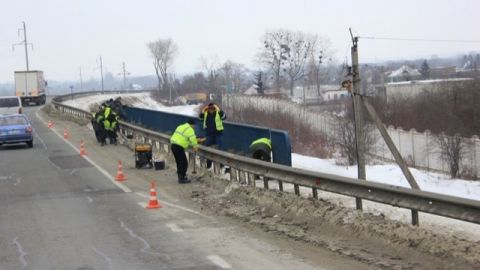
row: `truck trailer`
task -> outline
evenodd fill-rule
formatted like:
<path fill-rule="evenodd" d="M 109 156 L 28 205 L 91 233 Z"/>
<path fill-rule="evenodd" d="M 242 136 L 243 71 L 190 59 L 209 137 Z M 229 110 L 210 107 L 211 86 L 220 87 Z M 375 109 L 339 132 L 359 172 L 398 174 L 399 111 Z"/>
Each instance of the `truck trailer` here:
<path fill-rule="evenodd" d="M 24 105 L 31 103 L 35 103 L 36 105 L 45 104 L 46 100 L 46 88 L 47 84 L 45 80 L 44 81 L 43 71 L 35 70 L 31 71 L 14 71 L 15 85 L 15 95 L 20 97 Z"/>

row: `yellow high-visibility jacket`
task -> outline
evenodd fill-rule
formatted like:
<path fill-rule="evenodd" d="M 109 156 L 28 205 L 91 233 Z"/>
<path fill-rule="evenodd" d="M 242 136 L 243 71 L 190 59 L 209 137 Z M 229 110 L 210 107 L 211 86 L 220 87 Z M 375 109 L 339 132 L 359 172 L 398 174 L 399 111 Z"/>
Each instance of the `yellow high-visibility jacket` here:
<path fill-rule="evenodd" d="M 170 143 L 179 145 L 180 146 L 185 149 L 186 149 L 190 146 L 194 146 L 198 145 L 198 144 L 194 129 L 188 124 L 188 122 L 177 127 L 174 133 L 171 137 L 170 139 Z"/>

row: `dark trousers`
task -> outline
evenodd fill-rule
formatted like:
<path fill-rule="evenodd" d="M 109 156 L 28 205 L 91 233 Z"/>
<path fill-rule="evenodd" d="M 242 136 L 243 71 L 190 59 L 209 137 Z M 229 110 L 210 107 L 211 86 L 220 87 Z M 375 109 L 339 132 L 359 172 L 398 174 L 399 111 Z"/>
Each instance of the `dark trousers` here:
<path fill-rule="evenodd" d="M 250 147 L 251 154 L 254 159 L 262 160 L 268 162 L 272 161 L 271 160 L 271 150 L 268 146 L 267 144 L 262 143 L 258 143 Z"/>
<path fill-rule="evenodd" d="M 223 136 L 223 132 L 213 132 L 215 133 L 210 133 L 206 134 L 206 137 L 205 146 L 211 146 L 216 145 L 216 148 L 220 150 L 223 150 L 223 139 L 222 141 Z M 207 160 L 207 168 L 209 168 L 211 167 L 212 161 L 211 160 Z"/>
<path fill-rule="evenodd" d="M 101 126 L 100 128 L 100 124 L 99 124 L 94 120 L 91 121 L 91 122 L 93 130 L 94 130 L 95 136 L 97 140 L 97 142 L 101 142 L 100 132 Z"/>
<path fill-rule="evenodd" d="M 188 162 L 184 148 L 176 144 L 171 144 L 171 149 L 175 159 L 177 167 L 177 173 L 179 177 L 179 180 L 186 177 L 186 174 L 188 166 Z"/>

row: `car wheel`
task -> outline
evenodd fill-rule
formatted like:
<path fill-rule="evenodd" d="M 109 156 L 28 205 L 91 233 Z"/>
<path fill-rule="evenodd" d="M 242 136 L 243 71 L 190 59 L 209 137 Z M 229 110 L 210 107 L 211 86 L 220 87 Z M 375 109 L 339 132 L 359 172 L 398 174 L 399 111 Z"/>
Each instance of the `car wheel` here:
<path fill-rule="evenodd" d="M 28 141 L 27 144 L 28 147 L 31 148 L 33 147 L 33 139 L 32 141 Z"/>

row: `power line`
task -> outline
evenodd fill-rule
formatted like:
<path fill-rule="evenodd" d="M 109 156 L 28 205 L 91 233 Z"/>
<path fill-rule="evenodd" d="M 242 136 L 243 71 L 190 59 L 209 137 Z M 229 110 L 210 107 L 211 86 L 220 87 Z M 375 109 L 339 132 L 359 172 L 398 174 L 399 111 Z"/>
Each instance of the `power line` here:
<path fill-rule="evenodd" d="M 480 40 L 458 40 L 438 39 L 428 39 L 408 38 L 403 38 L 383 37 L 375 37 L 369 36 L 371 37 L 364 36 L 360 36 L 357 38 L 364 39 L 371 39 L 384 40 L 403 41 L 422 42 L 435 42 L 454 43 L 480 43 Z"/>

